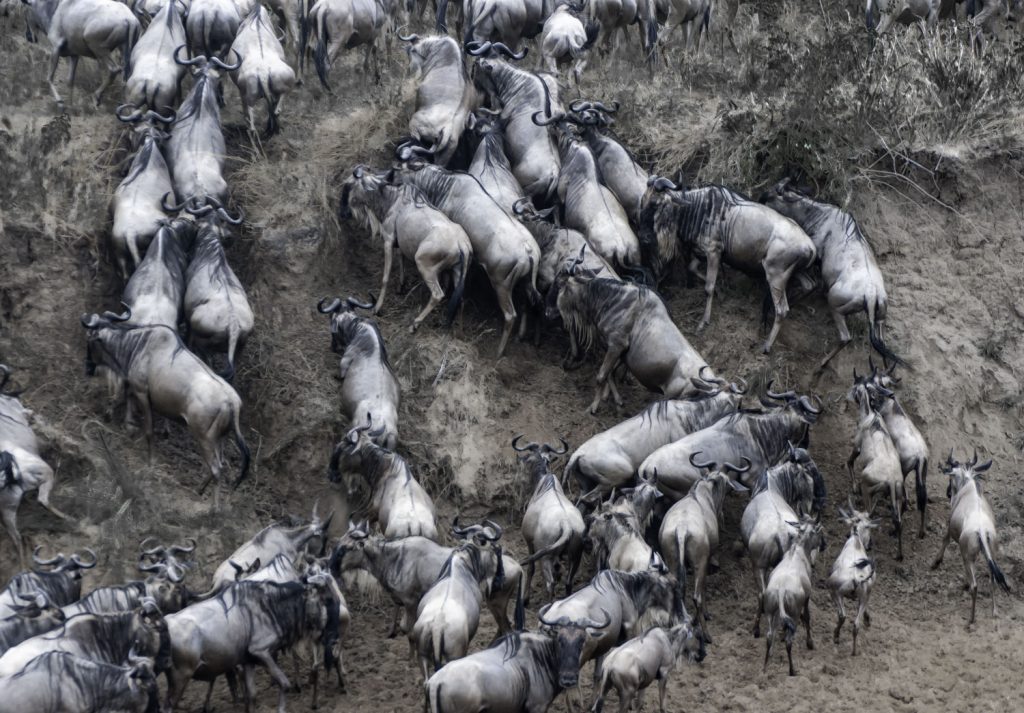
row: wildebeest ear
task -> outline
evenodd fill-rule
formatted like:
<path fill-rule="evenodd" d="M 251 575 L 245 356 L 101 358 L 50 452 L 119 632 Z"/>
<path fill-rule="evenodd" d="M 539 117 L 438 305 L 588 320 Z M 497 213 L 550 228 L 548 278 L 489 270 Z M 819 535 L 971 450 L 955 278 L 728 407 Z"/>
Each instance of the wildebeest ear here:
<path fill-rule="evenodd" d="M 384 177 L 384 181 L 388 184 L 394 184 L 395 178 L 396 173 L 394 168 L 390 168 L 385 174 Z"/>
<path fill-rule="evenodd" d="M 734 480 L 730 478 L 728 482 L 732 490 L 736 492 L 748 492 L 750 488 L 748 488 L 738 481 Z"/>
<path fill-rule="evenodd" d="M 975 473 L 981 473 L 989 470 L 993 463 L 992 459 L 988 461 L 975 467 L 974 469 Z"/>
<path fill-rule="evenodd" d="M 552 207 L 547 209 L 541 210 L 535 210 L 535 213 L 539 216 L 543 218 L 547 218 L 551 216 L 556 208 Z"/>

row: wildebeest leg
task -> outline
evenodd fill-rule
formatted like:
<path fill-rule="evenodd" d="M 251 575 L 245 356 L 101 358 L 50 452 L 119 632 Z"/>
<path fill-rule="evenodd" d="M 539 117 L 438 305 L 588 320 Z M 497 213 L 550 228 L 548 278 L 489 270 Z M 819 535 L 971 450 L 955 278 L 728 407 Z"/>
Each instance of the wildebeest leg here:
<path fill-rule="evenodd" d="M 523 604 L 524 608 L 528 607 L 531 594 L 532 579 L 533 579 L 535 571 L 535 563 L 532 562 L 527 565 L 527 575 L 523 600 Z"/>
<path fill-rule="evenodd" d="M 114 78 L 121 70 L 121 68 L 108 59 L 107 73 L 104 78 L 100 86 L 93 95 L 95 107 L 99 106 L 103 95 L 112 82 Z"/>
<path fill-rule="evenodd" d="M 968 622 L 968 626 L 975 624 L 976 606 L 978 586 L 974 566 L 974 557 L 976 553 L 972 552 L 969 548 L 961 547 L 961 553 L 968 579 L 968 583 L 972 601 L 970 618 Z"/>
<path fill-rule="evenodd" d="M 710 321 L 714 291 L 717 278 L 717 274 L 720 264 L 721 255 L 717 252 L 713 252 L 708 255 L 707 260 L 705 283 L 706 302 L 704 314 L 697 328 L 698 333 L 707 327 Z"/>
<path fill-rule="evenodd" d="M 769 335 L 762 348 L 763 353 L 769 353 L 781 328 L 781 324 L 788 314 L 789 310 L 788 299 L 786 293 L 786 286 L 796 265 L 790 265 L 779 274 L 772 276 L 766 269 L 766 275 L 775 312 L 774 319 Z"/>
<path fill-rule="evenodd" d="M 861 452 L 859 448 L 855 446 L 847 460 L 846 465 L 849 476 L 851 493 L 856 491 L 856 482 L 853 467 Z"/>
<path fill-rule="evenodd" d="M 20 503 L 20 496 L 17 503 L 11 503 L 9 507 L 0 512 L 0 518 L 2 518 L 3 524 L 15 546 L 21 567 L 25 566 L 24 550 L 21 537 L 17 527 L 16 516 L 17 518 L 17 507 Z"/>
<path fill-rule="evenodd" d="M 820 374 L 835 356 L 839 354 L 850 342 L 851 338 L 847 324 L 844 315 L 837 310 L 833 310 L 833 317 L 839 334 L 840 342 L 824 359 L 819 365 L 815 372 L 815 375 Z"/>
<path fill-rule="evenodd" d="M 555 587 L 557 583 L 554 570 L 554 555 L 549 555 L 541 560 L 542 575 L 545 583 L 545 588 L 547 595 L 547 601 L 553 601 L 555 597 Z"/>
<path fill-rule="evenodd" d="M 512 286 L 500 283 L 494 284 L 499 306 L 502 312 L 504 320 L 504 325 L 497 355 L 499 359 L 504 354 L 508 340 L 514 326 L 516 315 L 516 310 L 512 298 Z"/>
<path fill-rule="evenodd" d="M 152 406 L 149 401 L 148 394 L 138 393 L 136 395 L 139 403 L 143 418 L 143 430 L 147 445 L 147 465 L 152 465 L 153 439 L 153 417 Z"/>
<path fill-rule="evenodd" d="M 868 599 L 868 592 L 863 584 L 857 588 L 858 611 L 853 623 L 853 648 L 852 655 L 857 656 L 857 642 L 859 631 L 866 615 Z"/>
<path fill-rule="evenodd" d="M 813 650 L 814 646 L 810 622 L 810 596 L 805 601 L 802 614 L 802 618 L 806 631 L 806 646 L 808 650 Z"/>
<path fill-rule="evenodd" d="M 439 277 L 443 264 L 439 263 L 429 263 L 427 258 L 417 254 L 416 259 L 417 266 L 430 292 L 430 298 L 424 308 L 417 316 L 411 326 L 410 331 L 414 333 L 422 322 L 444 299 L 445 295 L 440 283 Z"/>
<path fill-rule="evenodd" d="M 250 650 L 249 653 L 261 662 L 267 669 L 271 677 L 279 687 L 279 694 L 278 713 L 286 713 L 285 705 L 286 699 L 286 691 L 291 688 L 291 684 L 287 677 L 274 660 L 270 653 L 266 650 L 260 651 L 256 651 Z"/>
<path fill-rule="evenodd" d="M 567 553 L 569 563 L 566 582 L 566 596 L 572 595 L 573 587 L 575 578 L 581 563 L 583 552 L 583 544 L 581 540 L 575 545 L 570 547 Z"/>
<path fill-rule="evenodd" d="M 596 376 L 597 388 L 594 400 L 590 406 L 590 410 L 591 414 L 595 414 L 599 404 L 608 395 L 601 392 L 606 391 L 605 387 L 613 369 L 619 361 L 622 355 L 628 347 L 628 343 L 624 343 L 621 337 L 613 340 L 609 340 L 608 347 L 601 365 Z"/>
<path fill-rule="evenodd" d="M 833 637 L 834 644 L 838 644 L 840 639 L 840 632 L 846 618 L 845 606 L 842 595 L 836 590 L 832 590 L 831 595 L 832 599 L 837 611 L 837 624 L 834 630 Z M 856 629 L 857 625 L 855 621 L 854 626 L 854 641 L 856 641 Z M 855 643 L 854 650 L 855 652 Z"/>
<path fill-rule="evenodd" d="M 931 569 L 934 570 L 940 566 L 943 560 L 944 554 L 951 540 L 951 534 L 947 526 L 947 528 L 944 537 L 936 556 L 931 565 Z"/>
<path fill-rule="evenodd" d="M 55 82 L 55 78 L 60 59 L 59 47 L 54 47 L 51 52 L 50 63 L 50 68 L 48 78 L 48 82 L 53 96 L 59 107 L 63 110 L 64 102 L 57 89 Z M 69 61 L 74 62 L 75 58 L 72 57 Z"/>
<path fill-rule="evenodd" d="M 694 596 L 696 619 L 705 636 L 706 643 L 713 643 L 711 636 L 707 627 L 707 614 L 704 603 L 705 599 L 706 580 L 708 565 L 708 557 L 700 557 L 694 564 L 695 587 Z"/>
<path fill-rule="evenodd" d="M 384 241 L 384 265 L 382 278 L 381 291 L 373 310 L 374 315 L 378 314 L 382 308 L 384 301 L 394 258 L 395 245 L 393 236 L 388 233 L 384 233 L 382 237 Z"/>
<path fill-rule="evenodd" d="M 38 502 L 51 513 L 62 519 L 68 519 L 68 516 L 54 506 L 49 501 L 50 495 L 55 482 L 52 477 L 41 482 L 38 490 L 37 497 Z"/>
<path fill-rule="evenodd" d="M 766 584 L 764 578 L 764 572 L 760 569 L 756 563 L 752 562 L 751 565 L 757 588 L 758 596 L 758 604 L 753 629 L 753 636 L 756 638 L 760 637 L 760 629 L 763 607 L 763 595 Z"/>

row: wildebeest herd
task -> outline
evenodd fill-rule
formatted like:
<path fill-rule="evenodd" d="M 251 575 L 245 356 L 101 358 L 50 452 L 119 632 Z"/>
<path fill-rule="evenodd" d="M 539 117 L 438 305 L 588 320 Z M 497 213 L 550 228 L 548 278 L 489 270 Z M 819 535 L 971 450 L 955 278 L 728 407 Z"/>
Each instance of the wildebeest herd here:
<path fill-rule="evenodd" d="M 418 90 L 407 135 L 396 142 L 392 166 L 354 166 L 339 188 L 338 215 L 364 227 L 385 250 L 380 296 L 368 302 L 353 296 L 321 298 L 316 309 L 329 317 L 331 348 L 340 357 L 342 411 L 351 426 L 329 457 L 328 479 L 369 493 L 358 517 L 330 540 L 331 518 L 275 522 L 235 550 L 202 593 L 185 586 L 195 545 L 140 544 L 138 567 L 146 578 L 82 595 L 82 575 L 98 563 L 93 552 L 41 558 L 12 578 L 0 596 L 0 711 L 173 710 L 192 678 L 210 684 L 222 675 L 248 708 L 255 694 L 254 671 L 264 667 L 279 688 L 279 712 L 292 685 L 278 658 L 293 651 L 296 676 L 310 676 L 314 708 L 320 696 L 319 669 L 335 673 L 340 690 L 349 614 L 342 588 L 373 579 L 395 602 L 391 636 L 404 630 L 432 712 L 546 711 L 561 692 L 571 707 L 583 667 L 594 661 L 595 712 L 614 687 L 623 712 L 656 681 L 663 711 L 668 677 L 682 660 L 698 662 L 712 651 L 707 580 L 714 576 L 723 529 L 738 530 L 759 589 L 751 605 L 754 637 L 767 619 L 765 669 L 778 633 L 794 675 L 792 647 L 800 620 L 808 637 L 814 562 L 825 547 L 826 483 L 810 454 L 810 433 L 824 406 L 816 396 L 767 387 L 756 408 L 743 380 L 720 377 L 689 343 L 657 289 L 677 270 L 685 280 L 703 277 L 707 302 L 696 331 L 710 327 L 715 284 L 723 264 L 764 281 L 770 352 L 791 304 L 817 291 L 825 296 L 839 333 L 839 344 L 820 363 L 818 375 L 852 339 L 845 319 L 862 311 L 867 317 L 870 346 L 883 358 L 853 377 L 857 427 L 848 461 L 851 495 L 834 501 L 848 533 L 826 582 L 837 613 L 837 644 L 850 600 L 855 602 L 852 648 L 869 620 L 869 595 L 883 569 L 871 554 L 878 507 L 892 519 L 896 558 L 903 558 L 904 480 L 913 473 L 920 537 L 925 537 L 929 446 L 896 396 L 898 365 L 906 365 L 883 338 L 887 301 L 883 276 L 854 216 L 783 180 L 754 201 L 731 187 L 682 187 L 645 169 L 612 129 L 619 105 L 583 99 L 565 103 L 558 69 L 569 65 L 577 89 L 592 43 L 638 24 L 643 54 L 654 63 L 660 25 L 684 26 L 689 47 L 707 28 L 711 2 L 470 0 L 437 3 L 437 36 L 421 36 L 394 29 L 399 22 L 417 22 L 424 5 L 379 0 L 36 0 L 29 4 L 27 35 L 45 30 L 53 47 L 51 81 L 60 56 L 105 59 L 122 51 L 121 67 L 112 66 L 96 102 L 122 69 L 126 100 L 115 116 L 132 129 L 132 163 L 113 198 L 111 238 L 124 309 L 84 315 L 87 373 L 106 377 L 112 408 L 124 405 L 126 426 L 140 418 L 152 459 L 153 412 L 185 421 L 207 468 L 199 494 L 214 480 L 214 509 L 221 508 L 227 436 L 241 455 L 236 487 L 251 465 L 242 429 L 242 400 L 231 384 L 255 315 L 224 253 L 244 215 L 228 210 L 222 71 L 235 81 L 255 139 L 255 106 L 267 102 L 266 136 L 278 132 L 281 98 L 300 80 L 308 55 L 324 87 L 341 49 L 365 44 L 367 69 L 380 42 L 403 41 Z M 658 397 L 641 412 L 581 444 L 510 441 L 532 490 L 519 529 L 529 555 L 519 561 L 499 523 L 459 523 L 441 530 L 433 499 L 401 452 L 399 385 L 377 322 L 359 312 L 380 311 L 396 259 L 413 261 L 430 294 L 410 328 L 419 329 L 446 300 L 446 327 L 459 317 L 468 274 L 476 265 L 487 276 L 504 321 L 497 356 L 506 354 L 513 330 L 561 323 L 571 346 L 564 368 L 576 368 L 602 346 L 590 412 L 616 400 L 629 376 Z M 9 386 L 12 370 L 0 365 L 0 513 L 23 568 L 27 563 L 15 516 L 25 492 L 53 512 L 54 471 L 41 459 L 29 412 Z M 1008 587 L 999 564 L 994 517 L 982 484 L 992 461 L 944 461 L 952 514 L 935 566 L 956 537 L 972 591 L 970 622 L 976 617 L 976 559 L 984 558 L 993 586 Z M 471 650 L 485 603 L 500 631 L 488 648 Z M 723 504 L 731 492 L 749 498 L 739 523 L 724 523 Z M 521 65 L 527 51 L 513 49 L 538 35 L 544 73 Z M 939 10 L 905 3 L 907 13 L 933 21 Z M 900 8 L 877 4 L 886 30 Z M 463 44 L 446 35 L 449 20 L 461 29 Z"/>

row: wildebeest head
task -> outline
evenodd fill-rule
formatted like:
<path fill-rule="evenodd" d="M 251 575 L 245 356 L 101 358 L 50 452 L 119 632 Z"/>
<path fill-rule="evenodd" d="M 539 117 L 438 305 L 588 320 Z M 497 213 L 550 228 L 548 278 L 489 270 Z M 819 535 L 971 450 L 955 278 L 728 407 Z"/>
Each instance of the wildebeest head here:
<path fill-rule="evenodd" d="M 499 543 L 504 529 L 492 520 L 486 520 L 482 523 L 465 526 L 460 526 L 456 517 L 451 526 L 451 533 L 457 540 L 471 543 L 478 548 L 484 570 L 493 574 L 488 585 L 488 591 L 492 592 L 503 588 L 505 583 L 505 575 L 502 548 Z"/>
<path fill-rule="evenodd" d="M 814 201 L 810 199 L 808 190 L 795 185 L 791 177 L 787 177 L 774 185 L 759 196 L 759 202 L 794 220 L 802 225 L 809 212 L 815 209 Z"/>
<path fill-rule="evenodd" d="M 556 643 L 555 652 L 558 669 L 558 685 L 565 689 L 577 687 L 581 664 L 580 660 L 587 637 L 598 638 L 605 634 L 604 630 L 611 622 L 611 615 L 602 608 L 603 622 L 587 618 L 571 621 L 566 615 L 554 620 L 545 619 L 545 613 L 551 607 L 550 603 L 540 610 L 538 617 L 540 622 L 548 634 L 553 636 Z"/>
<path fill-rule="evenodd" d="M 465 72 L 460 49 L 458 43 L 452 38 L 448 36 L 441 36 L 421 37 L 417 34 L 403 35 L 400 30 L 397 34 L 398 38 L 406 43 L 403 49 L 409 56 L 411 70 L 414 76 L 421 80 L 431 69 L 442 66 L 452 66 L 460 69 Z"/>
<path fill-rule="evenodd" d="M 326 298 L 321 299 L 317 306 L 320 313 L 331 315 L 331 350 L 340 355 L 345 353 L 349 339 L 357 322 L 363 319 L 355 313 L 354 309 L 372 309 L 375 301 L 372 294 L 370 302 L 361 302 L 356 298 L 351 296 L 343 300 L 337 297 L 332 299 Z"/>
<path fill-rule="evenodd" d="M 819 519 L 806 516 L 802 516 L 799 521 L 787 521 L 787 524 L 796 530 L 795 534 L 791 542 L 791 546 L 801 546 L 811 562 L 813 564 L 819 552 L 824 551 L 827 545 L 826 537 Z"/>
<path fill-rule="evenodd" d="M 332 552 L 328 562 L 328 568 L 331 574 L 339 578 L 344 571 L 363 568 L 366 561 L 364 549 L 370 538 L 368 522 L 350 522 L 348 528 L 344 535 L 339 539 Z"/>
<path fill-rule="evenodd" d="M 517 460 L 524 465 L 535 481 L 541 476 L 550 472 L 550 465 L 560 456 L 568 452 L 568 442 L 563 438 L 559 437 L 562 447 L 558 449 L 546 443 L 540 444 L 531 441 L 525 445 L 518 445 L 524 434 L 519 434 L 513 438 L 511 444 L 513 449 L 517 454 Z"/>
<path fill-rule="evenodd" d="M 870 513 L 858 511 L 853 503 L 852 497 L 848 497 L 848 503 L 849 509 L 845 510 L 840 505 L 838 512 L 841 521 L 849 528 L 850 534 L 856 536 L 862 544 L 865 550 L 869 550 L 871 547 L 872 530 L 879 526 L 878 522 L 874 520 L 870 517 Z"/>
<path fill-rule="evenodd" d="M 582 268 L 586 249 L 586 244 L 581 249 L 578 256 L 569 260 L 557 274 L 545 298 L 545 318 L 551 321 L 557 320 L 561 314 L 562 304 L 570 304 L 580 299 L 586 292 L 586 282 L 598 276 L 600 270 Z"/>
<path fill-rule="evenodd" d="M 95 375 L 98 366 L 112 369 L 116 372 L 121 373 L 124 367 L 115 349 L 111 349 L 107 342 L 110 335 L 118 329 L 124 329 L 119 325 L 131 319 L 131 310 L 126 305 L 126 310 L 121 316 L 109 311 L 102 314 L 82 315 L 81 322 L 86 331 L 86 346 L 85 369 L 87 377 Z"/>
<path fill-rule="evenodd" d="M 319 640 L 323 648 L 325 670 L 329 671 L 333 668 L 336 646 L 340 638 L 340 603 L 335 594 L 334 583 L 329 573 L 314 568 L 303 575 L 302 581 L 305 588 L 305 616 L 304 627 L 307 632 L 320 633 Z"/>
<path fill-rule="evenodd" d="M 190 595 L 184 581 L 187 570 L 194 564 L 179 558 L 195 551 L 197 542 L 191 538 L 188 545 L 175 545 L 165 546 L 158 543 L 154 545 L 150 537 L 140 544 L 139 570 L 149 574 L 144 582 L 147 597 L 152 598 L 161 612 L 170 614 L 179 611 L 189 603 Z"/>
<path fill-rule="evenodd" d="M 359 164 L 354 167 L 349 177 L 343 182 L 339 199 L 338 212 L 339 219 L 344 220 L 355 217 L 369 228 L 378 227 L 385 211 L 383 191 L 385 185 L 389 185 L 387 172 L 376 172 L 364 164 Z M 378 221 L 375 227 L 374 220 Z"/>
<path fill-rule="evenodd" d="M 972 457 L 965 464 L 954 460 L 952 448 L 950 453 L 942 467 L 943 472 L 949 477 L 949 483 L 947 487 L 947 497 L 952 498 L 962 489 L 973 483 L 981 493 L 983 483 L 986 477 L 985 472 L 989 470 L 993 463 L 991 459 L 979 465 L 977 450 L 976 448 Z"/>
<path fill-rule="evenodd" d="M 815 395 L 811 397 L 804 395 L 799 395 L 794 391 L 776 392 L 772 391 L 772 382 L 769 383 L 766 389 L 766 397 L 773 401 L 761 401 L 767 408 L 777 408 L 780 401 L 785 408 L 789 409 L 808 425 L 813 425 L 821 413 L 821 399 Z"/>
<path fill-rule="evenodd" d="M 694 627 L 690 616 L 685 616 L 684 621 L 671 628 L 668 633 L 669 639 L 672 645 L 674 657 L 676 661 L 685 656 L 686 660 L 692 663 L 702 662 L 706 658 L 705 638 L 702 630 L 698 627 Z"/>
<path fill-rule="evenodd" d="M 687 202 L 686 192 L 667 178 L 651 175 L 648 180 L 648 187 L 641 200 L 640 209 L 638 238 L 640 245 L 642 263 L 652 271 L 657 279 L 662 277 L 669 264 L 677 255 L 679 248 L 679 207 Z"/>
<path fill-rule="evenodd" d="M 154 659 L 156 672 L 160 672 L 169 668 L 171 663 L 171 643 L 168 628 L 157 602 L 152 597 L 144 597 L 141 606 L 133 612 L 130 629 L 131 650 L 137 655 L 144 656 Z"/>
<path fill-rule="evenodd" d="M 739 478 L 751 469 L 752 464 L 749 458 L 743 455 L 739 466 L 726 462 L 719 468 L 716 462 L 697 462 L 702 451 L 697 451 L 690 454 L 689 459 L 691 465 L 703 471 L 700 479 L 691 486 L 691 490 L 698 487 L 700 483 L 705 483 L 707 487 L 710 487 L 712 500 L 716 509 L 720 511 L 726 494 L 730 489 L 737 492 L 747 492 L 748 488 L 739 482 Z M 736 479 L 730 477 L 729 473 L 735 473 Z"/>
<path fill-rule="evenodd" d="M 80 599 L 80 581 L 83 575 L 83 570 L 91 569 L 95 567 L 98 561 L 96 553 L 88 547 L 83 550 L 92 558 L 88 561 L 84 561 L 75 553 L 66 558 L 61 552 L 51 559 L 43 559 L 38 556 L 42 546 L 37 546 L 33 552 L 34 571 L 38 573 L 67 573 L 75 584 L 72 590 L 71 602 Z M 45 567 L 52 567 L 48 570 L 41 568 Z"/>

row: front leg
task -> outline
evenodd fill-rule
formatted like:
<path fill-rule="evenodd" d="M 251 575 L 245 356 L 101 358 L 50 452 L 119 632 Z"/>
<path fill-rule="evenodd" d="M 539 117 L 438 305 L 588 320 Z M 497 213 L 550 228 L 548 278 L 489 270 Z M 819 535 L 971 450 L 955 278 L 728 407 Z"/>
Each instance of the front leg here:
<path fill-rule="evenodd" d="M 628 344 L 615 343 L 610 342 L 602 363 L 599 369 L 596 377 L 597 385 L 597 391 L 594 402 L 590 405 L 590 413 L 595 414 L 600 401 L 603 401 L 607 394 L 607 389 L 606 384 L 612 370 L 617 364 L 628 346 Z"/>
<path fill-rule="evenodd" d="M 948 528 L 947 528 L 942 542 L 935 558 L 931 565 L 931 569 L 934 570 L 940 566 L 943 560 L 945 552 L 951 540 L 951 534 Z"/>
<path fill-rule="evenodd" d="M 713 298 L 721 256 L 718 252 L 708 252 L 705 283 L 706 302 L 705 309 L 702 319 L 697 328 L 698 333 L 702 332 L 710 322 Z"/>
<path fill-rule="evenodd" d="M 853 467 L 861 452 L 859 448 L 855 446 L 846 462 L 846 466 L 849 476 L 851 492 L 856 491 L 856 485 Z"/>
<path fill-rule="evenodd" d="M 286 693 L 291 687 L 291 683 L 269 652 L 265 650 L 259 651 L 250 650 L 250 654 L 262 663 L 267 669 L 271 677 L 279 687 L 279 694 L 278 713 L 286 713 L 285 705 L 286 699 Z"/>
<path fill-rule="evenodd" d="M 374 316 L 379 313 L 383 305 L 394 257 L 394 243 L 386 233 L 384 235 L 384 264 L 380 295 L 373 309 Z"/>

